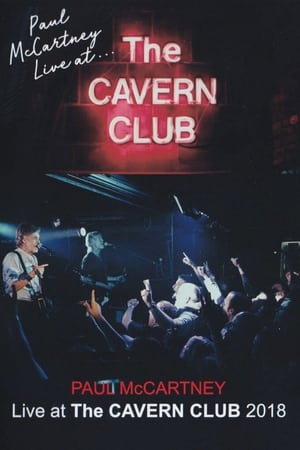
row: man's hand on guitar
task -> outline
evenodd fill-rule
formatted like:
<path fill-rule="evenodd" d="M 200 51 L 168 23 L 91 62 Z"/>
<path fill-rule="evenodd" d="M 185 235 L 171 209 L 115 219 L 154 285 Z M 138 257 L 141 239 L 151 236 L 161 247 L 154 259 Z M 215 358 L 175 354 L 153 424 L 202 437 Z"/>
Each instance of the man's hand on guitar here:
<path fill-rule="evenodd" d="M 119 275 L 117 278 L 117 283 L 120 284 L 124 283 L 125 282 L 127 278 L 127 274 L 121 274 L 123 275 Z"/>
<path fill-rule="evenodd" d="M 35 274 L 36 275 L 40 278 L 43 278 L 43 273 L 44 275 L 45 268 L 49 266 L 49 264 L 44 264 L 40 265 L 33 265 L 33 270 Z"/>
<path fill-rule="evenodd" d="M 121 284 L 125 282 L 127 278 L 127 274 L 120 274 L 122 275 L 114 276 L 108 276 L 108 284 L 110 284 L 114 286 Z"/>
<path fill-rule="evenodd" d="M 88 285 L 92 285 L 94 283 L 91 277 L 85 276 L 81 276 L 80 279 L 82 283 Z"/>
<path fill-rule="evenodd" d="M 115 284 L 110 282 L 105 283 L 98 281 L 94 280 L 93 278 L 89 276 L 85 276 L 81 275 L 80 278 L 82 284 L 98 287 L 100 287 L 107 290 L 108 291 L 112 290 L 115 286 Z"/>

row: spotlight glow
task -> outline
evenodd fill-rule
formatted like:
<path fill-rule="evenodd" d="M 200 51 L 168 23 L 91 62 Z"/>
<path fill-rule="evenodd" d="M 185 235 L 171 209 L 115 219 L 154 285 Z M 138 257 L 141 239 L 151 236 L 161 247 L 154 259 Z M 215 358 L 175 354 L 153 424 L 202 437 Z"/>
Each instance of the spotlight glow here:
<path fill-rule="evenodd" d="M 0 223 L 0 236 L 7 239 L 11 240 L 15 239 L 16 233 L 17 224 L 4 223 Z"/>
<path fill-rule="evenodd" d="M 84 227 L 80 227 L 79 233 L 81 237 L 85 237 L 86 235 L 86 229 Z"/>

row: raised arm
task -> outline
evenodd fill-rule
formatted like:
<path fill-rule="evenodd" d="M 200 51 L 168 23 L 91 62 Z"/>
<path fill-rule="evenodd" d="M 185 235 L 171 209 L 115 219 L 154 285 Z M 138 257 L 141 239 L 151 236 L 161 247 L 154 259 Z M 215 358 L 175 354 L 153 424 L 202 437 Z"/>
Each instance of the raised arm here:
<path fill-rule="evenodd" d="M 175 324 L 174 320 L 163 311 L 159 309 L 156 303 L 153 299 L 152 296 L 152 292 L 149 280 L 144 280 L 144 284 L 146 288 L 146 289 L 141 290 L 141 297 L 147 307 L 149 311 L 151 311 L 158 325 L 165 329 L 172 328 Z"/>
<path fill-rule="evenodd" d="M 184 257 L 183 259 L 183 263 L 191 267 L 196 275 L 198 279 L 201 284 L 208 292 L 212 301 L 217 304 L 222 304 L 224 299 L 223 295 L 216 281 L 215 277 L 208 267 L 208 263 L 206 261 L 202 266 L 198 266 L 183 252 Z"/>
<path fill-rule="evenodd" d="M 107 320 L 104 316 L 102 312 L 101 307 L 96 301 L 95 296 L 95 290 L 92 290 L 91 295 L 91 302 L 85 301 L 82 303 L 91 319 L 92 319 L 96 327 L 99 331 L 105 338 L 110 351 L 114 351 L 122 349 L 126 349 L 126 341 L 124 337 L 120 334 L 115 329 Z"/>
<path fill-rule="evenodd" d="M 256 295 L 255 290 L 249 279 L 242 266 L 238 257 L 231 257 L 230 260 L 234 267 L 236 267 L 239 273 L 244 291 L 244 293 L 250 298 L 252 298 Z"/>
<path fill-rule="evenodd" d="M 20 264 L 18 257 L 14 252 L 10 252 L 3 260 L 3 265 L 2 269 L 3 279 L 4 284 L 6 293 L 12 295 L 13 291 L 18 292 L 29 284 L 35 277 L 42 278 L 44 271 L 48 264 L 37 265 L 32 265 L 32 269 L 28 272 L 24 271 Z"/>
<path fill-rule="evenodd" d="M 122 320 L 122 324 L 127 331 L 130 323 L 132 320 L 133 313 L 139 302 L 137 299 L 133 298 L 127 301 L 127 308 L 123 315 Z"/>

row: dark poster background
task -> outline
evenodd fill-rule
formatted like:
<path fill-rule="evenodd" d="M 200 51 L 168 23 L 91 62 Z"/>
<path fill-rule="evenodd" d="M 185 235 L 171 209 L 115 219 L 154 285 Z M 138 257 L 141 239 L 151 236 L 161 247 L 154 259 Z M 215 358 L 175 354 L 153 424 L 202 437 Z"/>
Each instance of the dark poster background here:
<path fill-rule="evenodd" d="M 186 270 L 181 260 L 183 250 L 198 261 L 208 259 L 219 278 L 235 278 L 228 258 L 238 253 L 259 286 L 279 279 L 282 261 L 281 242 L 299 242 L 299 11 L 299 1 L 222 1 L 148 2 L 144 1 L 78 2 L 32 2 L 24 1 L 1 2 L 1 184 L 1 259 L 13 245 L 15 226 L 25 219 L 42 225 L 42 242 L 54 251 L 51 255 L 40 252 L 39 259 L 51 263 L 45 280 L 47 292 L 55 298 L 64 298 L 67 307 L 77 295 L 76 285 L 63 283 L 70 267 L 77 267 L 85 251 L 83 239 L 77 232 L 82 225 L 89 229 L 101 229 L 128 268 L 127 299 L 139 292 L 141 280 L 149 276 L 155 288 L 167 296 L 178 273 Z M 74 34 L 99 28 L 103 30 L 97 42 L 97 52 L 107 58 L 101 67 L 110 67 L 117 23 L 118 17 L 133 18 L 138 28 L 141 17 L 151 18 L 155 33 L 164 38 L 164 25 L 191 46 L 190 61 L 203 64 L 219 77 L 221 97 L 217 112 L 201 131 L 209 139 L 197 147 L 160 149 L 144 155 L 133 145 L 122 152 L 99 141 L 99 130 L 105 130 L 106 122 L 81 104 L 80 80 L 93 71 L 93 64 L 83 65 L 80 70 L 72 68 L 33 80 L 34 58 L 9 66 L 10 43 L 20 41 L 29 46 L 28 24 L 31 14 L 49 20 L 59 16 L 62 7 L 66 9 L 71 21 L 65 26 Z M 299 398 L 298 369 L 284 371 L 281 382 L 262 386 L 257 381 L 244 390 L 231 385 L 221 402 L 285 403 L 288 409 L 286 418 L 226 419 L 160 419 L 11 419 L 11 404 L 13 399 L 35 406 L 67 404 L 71 402 L 69 379 L 60 379 L 54 385 L 40 386 L 20 365 L 15 373 L 1 369 L 1 448 L 7 450 L 53 448 L 63 449 L 100 448 L 111 450 L 158 449 L 219 450 L 236 449 L 297 449 L 299 440 L 297 406 Z M 85 46 L 77 45 L 42 57 L 41 63 L 54 64 L 63 57 L 74 59 Z M 94 377 L 97 367 L 89 359 L 79 367 L 74 363 L 74 376 Z M 98 379 L 120 377 L 119 366 L 114 361 L 97 372 Z M 111 399 L 83 398 L 89 405 L 108 405 Z M 51 220 L 58 215 L 62 219 L 63 232 L 51 229 Z M 149 378 L 136 367 L 131 373 L 132 379 Z M 187 214 L 180 214 L 173 196 L 178 196 Z M 59 33 L 42 31 L 46 41 Z M 73 367 L 68 359 L 66 371 L 68 377 Z M 97 184 L 93 176 L 99 174 L 103 184 Z M 133 397 L 126 400 L 140 402 L 146 399 Z M 182 398 L 188 403 L 199 399 Z M 112 185 L 109 181 L 116 180 L 117 190 Z M 161 401 L 179 401 L 172 397 Z"/>

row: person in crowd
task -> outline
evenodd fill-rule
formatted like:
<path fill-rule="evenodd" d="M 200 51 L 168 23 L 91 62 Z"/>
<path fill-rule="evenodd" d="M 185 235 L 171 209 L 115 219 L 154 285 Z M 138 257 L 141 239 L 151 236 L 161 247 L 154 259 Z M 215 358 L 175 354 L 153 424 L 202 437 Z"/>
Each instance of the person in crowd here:
<path fill-rule="evenodd" d="M 289 291 L 288 287 L 285 283 L 278 281 L 273 284 L 271 288 L 274 298 L 276 302 L 277 306 L 279 306 L 285 303 L 289 303 L 291 300 L 289 296 Z"/>
<path fill-rule="evenodd" d="M 231 261 L 234 267 L 236 267 L 240 276 L 244 294 L 251 300 L 250 312 L 254 313 L 260 321 L 261 326 L 271 326 L 273 322 L 276 310 L 280 304 L 279 300 L 284 298 L 287 292 L 282 283 L 275 283 L 270 287 L 266 285 L 263 289 L 259 290 L 250 282 L 249 278 L 238 257 L 231 257 Z"/>
<path fill-rule="evenodd" d="M 150 309 L 148 312 L 148 319 L 147 323 L 141 323 L 141 321 L 137 320 L 133 317 L 134 310 L 139 304 L 139 300 L 135 299 L 130 299 L 127 303 L 127 308 L 123 315 L 122 320 L 122 324 L 129 336 L 136 337 L 147 337 L 149 336 L 154 337 L 161 341 L 162 341 L 165 333 L 165 330 L 158 323 Z M 177 310 L 176 306 L 172 303 L 166 300 L 162 300 L 157 303 L 157 307 L 162 311 L 172 318 L 175 318 L 177 315 Z"/>
<path fill-rule="evenodd" d="M 192 360 L 195 364 L 199 371 L 208 369 L 217 370 L 226 375 L 235 376 L 238 380 L 241 375 L 244 379 L 245 373 L 250 374 L 252 342 L 259 329 L 259 322 L 256 316 L 249 311 L 251 305 L 251 301 L 244 293 L 237 291 L 231 291 L 225 296 L 221 312 L 221 306 L 216 304 L 208 297 L 205 298 L 202 308 L 204 319 L 210 331 L 206 336 L 199 333 L 191 337 L 183 348 L 181 353 L 181 357 L 187 364 L 191 365 Z M 205 341 L 205 346 L 203 343 L 203 338 Z M 195 360 L 196 355 L 198 359 Z"/>
<path fill-rule="evenodd" d="M 253 341 L 261 326 L 259 319 L 255 314 L 250 311 L 251 307 L 251 300 L 243 292 L 237 291 L 230 291 L 225 298 L 223 308 L 227 316 L 228 321 L 220 331 L 219 337 L 215 335 L 215 341 L 219 359 L 224 372 L 234 379 L 242 383 L 250 382 L 254 370 L 252 358 L 252 351 Z"/>
<path fill-rule="evenodd" d="M 106 343 L 106 347 L 102 353 L 105 359 L 109 353 L 119 360 L 124 362 L 122 369 L 125 373 L 128 368 L 132 368 L 132 364 L 138 364 L 136 375 L 140 375 L 145 371 L 148 377 L 152 370 L 156 376 L 159 370 L 165 372 L 168 368 L 168 355 L 165 350 L 163 341 L 164 331 L 157 323 L 150 312 L 148 324 L 142 323 L 132 318 L 133 311 L 139 303 L 137 299 L 130 299 L 122 320 L 124 328 L 124 333 L 118 331 L 107 319 L 104 315 L 101 305 L 95 300 L 95 291 L 92 290 L 91 297 L 91 301 L 85 301 L 82 303 L 85 308 L 88 315 L 98 333 L 99 338 L 103 341 L 103 337 Z M 171 303 L 162 301 L 160 306 L 171 312 L 174 307 Z"/>
<path fill-rule="evenodd" d="M 203 300 L 203 294 L 200 287 L 193 283 L 185 282 L 177 289 L 174 306 L 176 307 L 176 315 L 173 317 L 160 308 L 158 303 L 153 300 L 151 289 L 148 289 L 148 280 L 144 280 L 145 288 L 141 292 L 142 299 L 160 327 L 165 330 L 165 347 L 177 358 L 183 346 L 190 337 L 199 334 L 206 335 L 210 332 L 203 318 L 201 309 Z"/>
<path fill-rule="evenodd" d="M 289 268 L 291 269 L 286 270 L 284 276 L 285 274 L 285 282 L 289 291 L 290 297 L 296 299 L 300 297 L 300 275 L 298 271 L 293 269 L 294 268 Z"/>
<path fill-rule="evenodd" d="M 180 358 L 183 362 L 189 373 L 193 374 L 201 379 L 215 379 L 221 376 L 221 372 L 219 366 L 214 343 L 210 338 L 202 336 L 191 336 L 183 347 L 180 354 Z"/>
<path fill-rule="evenodd" d="M 159 309 L 156 302 L 152 298 L 151 291 L 147 288 L 141 291 L 142 298 L 149 310 L 153 315 L 156 320 L 162 327 L 176 329 L 177 333 L 180 335 L 190 334 L 196 327 L 196 319 L 198 318 L 198 314 L 201 308 L 201 290 L 196 284 L 186 282 L 181 284 L 179 288 L 176 291 L 175 304 L 174 304 L 177 309 L 177 317 L 174 319 Z"/>
<path fill-rule="evenodd" d="M 95 326 L 100 329 L 101 334 L 106 336 L 108 347 L 110 351 L 115 351 L 120 348 L 127 349 L 129 348 L 134 338 L 143 337 L 152 337 L 160 340 L 164 331 L 159 325 L 151 311 L 149 311 L 148 318 L 148 323 L 142 323 L 133 318 L 134 309 L 138 306 L 139 300 L 134 298 L 127 301 L 127 308 L 122 317 L 122 323 L 125 332 L 121 333 L 105 318 L 101 306 L 96 301 L 95 294 L 95 290 L 91 290 L 91 301 L 83 301 L 82 304 L 85 308 L 87 313 L 94 321 Z M 157 307 L 166 314 L 170 314 L 170 317 L 175 317 L 177 313 L 177 308 L 170 302 L 162 300 L 157 303 Z"/>
<path fill-rule="evenodd" d="M 188 282 L 192 283 L 193 282 L 192 275 L 188 274 L 179 274 L 176 279 L 175 282 L 172 286 L 173 294 L 172 299 L 175 300 L 176 298 L 176 294 L 178 290 L 182 284 Z"/>
<path fill-rule="evenodd" d="M 192 268 L 198 280 L 203 288 L 209 293 L 210 297 L 217 305 L 221 305 L 223 303 L 224 299 L 223 295 L 214 275 L 211 271 L 206 261 L 203 265 L 197 265 L 184 253 L 183 263 L 187 265 Z"/>
<path fill-rule="evenodd" d="M 244 292 L 249 298 L 253 298 L 256 296 L 256 292 L 254 287 L 251 283 L 249 278 L 241 263 L 240 258 L 235 256 L 236 257 L 231 257 L 230 260 L 232 264 L 237 270 L 239 274 Z"/>

